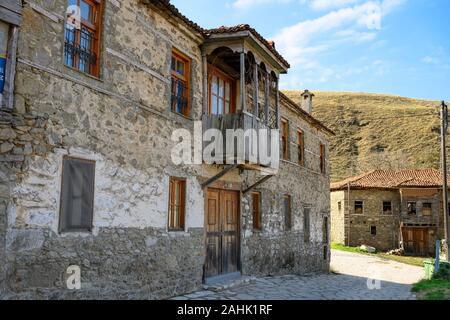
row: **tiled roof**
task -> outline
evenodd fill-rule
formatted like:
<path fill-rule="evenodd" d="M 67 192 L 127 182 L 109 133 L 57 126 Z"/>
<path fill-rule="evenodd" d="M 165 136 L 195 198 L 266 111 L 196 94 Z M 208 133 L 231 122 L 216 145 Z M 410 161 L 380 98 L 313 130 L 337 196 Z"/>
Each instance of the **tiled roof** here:
<path fill-rule="evenodd" d="M 170 0 L 143 0 L 144 2 L 151 3 L 155 5 L 164 7 L 167 10 L 174 16 L 180 19 L 190 27 L 200 33 L 206 38 L 212 34 L 229 33 L 244 31 L 248 31 L 251 33 L 268 48 L 270 52 L 271 52 L 288 68 L 290 67 L 289 63 L 284 59 L 280 53 L 276 50 L 273 42 L 267 40 L 253 28 L 247 24 L 242 24 L 235 26 L 231 27 L 227 27 L 223 26 L 218 28 L 212 29 L 204 29 L 194 22 L 189 19 L 178 10 L 174 5 L 170 3 Z"/>
<path fill-rule="evenodd" d="M 410 169 L 408 170 L 400 170 L 396 171 L 392 170 L 377 170 L 373 171 L 335 183 L 331 183 L 331 190 L 339 190 L 346 189 L 350 185 L 351 188 L 370 189 L 395 189 L 413 187 L 421 188 L 424 187 L 438 187 L 442 186 L 442 175 L 438 170 L 432 169 Z"/>
<path fill-rule="evenodd" d="M 290 68 L 290 65 L 275 48 L 275 42 L 266 40 L 264 37 L 248 24 L 242 24 L 238 25 L 229 27 L 223 26 L 213 29 L 205 30 L 206 35 L 217 34 L 228 33 L 232 33 L 244 31 L 248 31 L 251 33 L 269 49 L 285 66 L 285 67 Z"/>

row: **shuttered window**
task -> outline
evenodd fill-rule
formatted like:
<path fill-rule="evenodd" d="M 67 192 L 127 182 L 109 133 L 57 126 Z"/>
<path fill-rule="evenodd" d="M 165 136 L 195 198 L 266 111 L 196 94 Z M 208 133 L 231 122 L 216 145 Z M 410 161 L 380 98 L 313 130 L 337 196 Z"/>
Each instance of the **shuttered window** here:
<path fill-rule="evenodd" d="M 304 241 L 305 243 L 309 243 L 310 241 L 310 208 L 304 208 L 304 220 L 303 218 L 304 226 L 303 224 L 304 230 Z"/>
<path fill-rule="evenodd" d="M 281 119 L 281 130 L 282 150 L 282 158 L 285 160 L 289 160 L 289 125 L 288 120 L 285 119 Z"/>
<path fill-rule="evenodd" d="M 291 206 L 291 196 L 289 195 L 284 195 L 284 210 L 285 226 L 285 230 L 289 231 L 292 227 Z"/>
<path fill-rule="evenodd" d="M 253 224 L 253 228 L 256 230 L 261 230 L 261 193 L 257 192 L 253 192 L 255 193 L 252 193 L 252 206 Z"/>
<path fill-rule="evenodd" d="M 169 231 L 184 231 L 185 227 L 185 207 L 186 187 L 186 183 L 185 179 L 170 177 L 169 196 L 169 216 L 168 227 Z"/>
<path fill-rule="evenodd" d="M 325 145 L 321 144 L 320 147 L 320 170 L 322 174 L 325 174 L 326 172 L 326 154 Z"/>
<path fill-rule="evenodd" d="M 66 157 L 63 161 L 63 166 L 60 215 L 59 228 L 60 232 L 75 232 L 92 231 L 93 210 L 94 190 L 95 165 L 94 161 L 85 160 Z"/>
<path fill-rule="evenodd" d="M 297 136 L 298 142 L 297 140 L 298 148 L 298 163 L 303 166 L 304 164 L 304 136 L 303 131 L 299 130 L 298 129 Z"/>

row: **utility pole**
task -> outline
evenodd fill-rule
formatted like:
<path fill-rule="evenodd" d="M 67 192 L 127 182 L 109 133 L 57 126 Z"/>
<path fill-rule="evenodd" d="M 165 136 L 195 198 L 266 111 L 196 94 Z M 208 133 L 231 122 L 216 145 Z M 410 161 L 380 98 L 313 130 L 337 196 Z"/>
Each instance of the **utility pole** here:
<path fill-rule="evenodd" d="M 448 196 L 448 181 L 447 160 L 446 143 L 446 139 L 448 127 L 448 108 L 444 101 L 442 101 L 441 106 L 441 155 L 443 183 L 443 211 L 444 215 L 445 237 L 446 243 L 447 261 L 450 261 L 449 240 L 450 236 L 449 231 L 449 224 Z"/>

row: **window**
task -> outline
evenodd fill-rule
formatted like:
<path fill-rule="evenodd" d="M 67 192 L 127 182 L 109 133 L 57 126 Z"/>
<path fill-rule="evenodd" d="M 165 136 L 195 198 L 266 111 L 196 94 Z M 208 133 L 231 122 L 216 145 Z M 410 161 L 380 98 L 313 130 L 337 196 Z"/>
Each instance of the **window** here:
<path fill-rule="evenodd" d="M 384 201 L 383 204 L 383 208 L 382 208 L 384 216 L 385 215 L 391 215 L 392 213 L 392 202 L 390 201 Z"/>
<path fill-rule="evenodd" d="M 14 103 L 14 86 L 15 62 L 17 59 L 17 46 L 19 30 L 20 28 L 15 24 L 20 22 L 20 13 L 10 10 L 7 3 L 5 8 L 0 4 L 0 29 L 0 110 L 4 108 L 12 111 Z M 17 5 L 19 11 L 21 10 L 21 6 Z"/>
<path fill-rule="evenodd" d="M 95 162 L 93 161 L 65 157 L 63 160 L 63 168 L 62 177 L 59 228 L 59 232 L 75 232 L 92 231 L 93 212 L 94 190 Z"/>
<path fill-rule="evenodd" d="M 377 234 L 377 227 L 375 226 L 371 226 L 370 231 L 372 236 L 376 236 Z"/>
<path fill-rule="evenodd" d="M 363 214 L 364 212 L 364 202 L 362 201 L 356 201 L 355 200 L 354 207 L 355 214 Z"/>
<path fill-rule="evenodd" d="M 298 147 L 298 163 L 303 166 L 304 164 L 304 136 L 303 131 L 299 130 L 298 129 L 297 135 L 298 143 L 297 141 Z"/>
<path fill-rule="evenodd" d="M 261 195 L 259 192 L 255 192 L 253 193 L 252 194 L 252 206 L 253 224 L 253 228 L 256 230 L 261 230 Z"/>
<path fill-rule="evenodd" d="M 169 231 L 183 231 L 185 228 L 185 201 L 186 187 L 186 183 L 185 179 L 171 177 L 169 184 L 169 218 L 168 227 Z"/>
<path fill-rule="evenodd" d="M 281 122 L 281 129 L 282 149 L 282 158 L 285 160 L 289 160 L 289 125 L 287 120 L 286 119 L 282 119 Z"/>
<path fill-rule="evenodd" d="M 320 170 L 322 174 L 324 174 L 326 170 L 326 158 L 325 149 L 325 145 L 321 144 L 320 147 Z"/>
<path fill-rule="evenodd" d="M 328 259 L 328 246 L 324 246 L 323 249 L 323 257 L 324 261 L 327 261 Z"/>
<path fill-rule="evenodd" d="M 305 243 L 309 243 L 310 239 L 310 208 L 304 208 L 303 226 L 304 232 L 304 241 Z"/>
<path fill-rule="evenodd" d="M 424 216 L 431 216 L 432 214 L 432 203 L 423 203 L 422 214 Z"/>
<path fill-rule="evenodd" d="M 289 231 L 292 227 L 291 207 L 291 196 L 289 195 L 284 195 L 284 208 L 285 226 L 285 230 Z"/>
<path fill-rule="evenodd" d="M 323 217 L 323 225 L 322 230 L 323 242 L 324 244 L 328 244 L 328 236 L 329 238 L 328 229 L 328 217 L 324 216 L 326 217 Z"/>
<path fill-rule="evenodd" d="M 216 115 L 222 115 L 224 114 L 235 113 L 234 98 L 235 81 L 230 77 L 223 72 L 216 68 L 210 65 L 208 69 L 209 79 L 209 114 Z"/>
<path fill-rule="evenodd" d="M 338 212 L 341 213 L 342 211 L 342 202 L 338 202 Z"/>
<path fill-rule="evenodd" d="M 102 0 L 69 0 L 66 16 L 64 52 L 64 61 L 67 66 L 74 68 L 91 75 L 99 77 L 99 61 L 101 26 L 101 22 Z"/>
<path fill-rule="evenodd" d="M 417 213 L 417 207 L 416 202 L 408 202 L 407 205 L 407 211 L 408 215 L 416 215 Z"/>
<path fill-rule="evenodd" d="M 171 67 L 171 77 L 172 81 L 171 90 L 171 108 L 173 112 L 181 114 L 187 117 L 190 115 L 190 60 L 185 56 L 176 50 L 174 48 L 172 52 Z"/>

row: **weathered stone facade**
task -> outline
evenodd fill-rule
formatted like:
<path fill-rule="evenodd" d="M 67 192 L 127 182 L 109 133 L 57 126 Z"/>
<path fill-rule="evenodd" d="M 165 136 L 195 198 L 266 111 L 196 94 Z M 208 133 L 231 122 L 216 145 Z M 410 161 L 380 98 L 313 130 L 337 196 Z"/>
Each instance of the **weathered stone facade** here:
<path fill-rule="evenodd" d="M 129 0 L 104 1 L 100 79 L 90 76 L 63 65 L 65 0 L 46 1 L 32 0 L 24 5 L 19 41 L 13 112 L 0 113 L 0 252 L 0 296 L 5 297 L 34 298 L 164 298 L 192 291 L 202 286 L 205 256 L 204 214 L 205 200 L 201 182 L 221 171 L 222 166 L 202 165 L 173 165 L 170 152 L 175 144 L 170 138 L 174 129 L 183 128 L 193 133 L 195 120 L 200 120 L 203 112 L 202 35 L 187 24 L 139 1 Z M 323 234 L 323 216 L 329 216 L 329 175 L 320 173 L 320 142 L 328 148 L 327 137 L 330 133 L 299 111 L 300 107 L 283 102 L 280 113 L 292 122 L 292 142 L 297 126 L 305 132 L 306 161 L 304 167 L 297 164 L 295 148 L 291 148 L 291 162 L 284 160 L 277 175 L 261 186 L 263 205 L 263 230 L 257 232 L 252 230 L 251 204 L 248 196 L 241 196 L 241 273 L 259 275 L 316 272 L 327 271 L 329 263 L 329 246 Z M 60 233 L 58 229 L 62 168 L 62 158 L 67 155 L 95 161 L 95 187 L 93 229 L 90 233 Z M 191 58 L 191 114 L 188 118 L 170 111 L 170 60 L 173 46 Z M 168 232 L 168 191 L 170 176 L 186 178 L 187 187 L 185 232 Z M 241 190 L 259 178 L 260 174 L 236 169 L 220 179 L 226 183 L 237 183 Z M 284 192 L 292 195 L 294 221 L 292 231 L 283 231 L 282 198 Z M 82 274 L 82 289 L 77 291 L 66 290 L 66 268 L 72 265 L 80 265 Z M 311 239 L 309 244 L 302 243 L 302 214 L 305 207 L 311 208 Z"/>
<path fill-rule="evenodd" d="M 425 255 L 433 255 L 435 248 L 435 240 L 444 238 L 444 228 L 442 198 L 442 193 L 437 187 L 433 187 L 430 181 L 425 180 L 426 176 L 422 180 L 418 179 L 414 183 L 426 185 L 421 187 L 406 186 L 385 188 L 377 187 L 344 187 L 332 188 L 331 197 L 331 241 L 337 243 L 353 246 L 368 245 L 383 251 L 401 248 L 410 254 Z M 392 206 L 392 212 L 387 214 L 383 211 L 383 202 L 390 202 Z M 362 213 L 355 212 L 355 203 L 358 201 L 363 203 L 363 209 Z M 409 202 L 415 206 L 414 213 L 408 206 Z M 434 176 L 439 177 L 440 172 L 432 172 Z M 408 184 L 411 178 L 405 178 Z M 430 208 L 424 209 L 426 203 Z M 359 176 L 354 179 L 364 179 Z M 435 184 L 439 184 L 439 179 Z"/>

